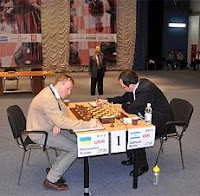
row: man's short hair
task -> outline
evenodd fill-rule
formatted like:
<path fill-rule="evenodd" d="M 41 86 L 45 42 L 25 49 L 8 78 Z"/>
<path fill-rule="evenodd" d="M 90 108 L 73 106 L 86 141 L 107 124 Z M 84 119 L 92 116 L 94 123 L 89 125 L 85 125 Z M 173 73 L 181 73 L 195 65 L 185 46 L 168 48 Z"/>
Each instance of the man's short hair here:
<path fill-rule="evenodd" d="M 122 80 L 124 85 L 129 86 L 131 84 L 136 84 L 138 82 L 139 78 L 137 74 L 132 70 L 125 70 L 121 72 L 118 79 L 119 80 L 121 79 Z"/>
<path fill-rule="evenodd" d="M 58 76 L 55 81 L 54 84 L 55 86 L 58 82 L 65 81 L 70 81 L 74 86 L 75 83 L 72 77 L 66 74 L 62 74 Z"/>

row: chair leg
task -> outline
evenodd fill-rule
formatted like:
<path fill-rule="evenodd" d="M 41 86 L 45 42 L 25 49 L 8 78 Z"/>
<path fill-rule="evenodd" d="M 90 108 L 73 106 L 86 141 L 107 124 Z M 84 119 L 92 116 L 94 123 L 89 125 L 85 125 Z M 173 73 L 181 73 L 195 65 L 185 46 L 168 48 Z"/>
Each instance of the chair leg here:
<path fill-rule="evenodd" d="M 29 150 L 27 162 L 27 167 L 29 164 L 29 163 L 31 152 L 31 147 Z"/>
<path fill-rule="evenodd" d="M 19 77 L 17 80 L 17 90 L 19 90 Z"/>
<path fill-rule="evenodd" d="M 162 144 L 162 150 L 161 148 L 162 153 L 164 153 L 163 146 Z M 161 137 L 160 140 L 160 144 L 161 146 L 162 141 Z"/>
<path fill-rule="evenodd" d="M 6 90 L 6 83 L 4 78 L 3 80 L 3 88 L 5 92 Z"/>
<path fill-rule="evenodd" d="M 47 150 L 45 150 L 47 158 L 48 163 L 49 161 L 50 168 L 52 168 L 52 165 L 50 160 L 49 155 Z"/>
<path fill-rule="evenodd" d="M 44 77 L 42 81 L 43 85 L 44 87 L 45 85 L 45 78 L 47 77 Z"/>
<path fill-rule="evenodd" d="M 21 165 L 20 172 L 18 180 L 18 185 L 20 185 L 20 182 L 22 174 L 24 161 L 25 155 L 25 151 L 24 151 Z"/>
<path fill-rule="evenodd" d="M 160 151 L 161 152 L 163 147 L 164 139 L 161 138 L 160 142 L 160 146 L 158 154 L 156 160 L 155 165 L 159 164 L 158 163 L 158 160 L 160 155 Z"/>
<path fill-rule="evenodd" d="M 32 90 L 33 82 L 32 80 L 34 79 L 30 78 L 30 90 Z"/>
<path fill-rule="evenodd" d="M 55 154 L 57 158 L 58 157 L 58 153 L 56 148 L 55 150 Z"/>
<path fill-rule="evenodd" d="M 182 166 L 184 170 L 184 163 L 182 150 L 182 146 L 181 139 L 179 139 L 180 152 L 181 156 Z"/>

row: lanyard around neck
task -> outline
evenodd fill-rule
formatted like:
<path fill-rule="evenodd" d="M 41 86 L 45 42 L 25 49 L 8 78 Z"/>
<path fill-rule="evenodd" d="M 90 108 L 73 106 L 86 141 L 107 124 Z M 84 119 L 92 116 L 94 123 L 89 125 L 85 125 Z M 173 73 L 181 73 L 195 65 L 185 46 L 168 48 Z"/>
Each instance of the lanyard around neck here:
<path fill-rule="evenodd" d="M 62 111 L 62 110 L 57 98 L 56 97 L 56 96 L 51 86 L 50 85 L 48 86 L 52 93 L 58 104 L 59 110 Z"/>

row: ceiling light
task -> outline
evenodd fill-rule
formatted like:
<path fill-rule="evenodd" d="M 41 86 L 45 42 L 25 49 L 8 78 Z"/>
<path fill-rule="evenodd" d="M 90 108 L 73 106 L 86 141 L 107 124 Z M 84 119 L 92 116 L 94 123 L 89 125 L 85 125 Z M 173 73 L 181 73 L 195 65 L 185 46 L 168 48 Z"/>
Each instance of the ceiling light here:
<path fill-rule="evenodd" d="M 185 28 L 186 27 L 186 23 L 169 23 L 168 26 L 170 27 L 181 28 Z"/>

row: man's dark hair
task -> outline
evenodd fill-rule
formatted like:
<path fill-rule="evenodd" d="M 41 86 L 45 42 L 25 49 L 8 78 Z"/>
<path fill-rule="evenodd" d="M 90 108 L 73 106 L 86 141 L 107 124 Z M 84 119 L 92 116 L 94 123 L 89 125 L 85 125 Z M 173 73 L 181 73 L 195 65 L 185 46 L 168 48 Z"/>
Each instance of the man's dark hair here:
<path fill-rule="evenodd" d="M 136 84 L 138 82 L 138 78 L 139 79 L 137 74 L 132 70 L 124 70 L 124 72 L 123 70 L 119 76 L 118 80 L 122 79 L 121 80 L 123 81 L 124 85 L 129 86 L 131 84 Z"/>

